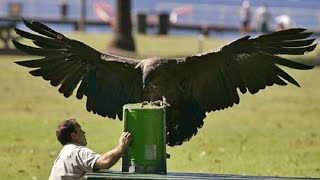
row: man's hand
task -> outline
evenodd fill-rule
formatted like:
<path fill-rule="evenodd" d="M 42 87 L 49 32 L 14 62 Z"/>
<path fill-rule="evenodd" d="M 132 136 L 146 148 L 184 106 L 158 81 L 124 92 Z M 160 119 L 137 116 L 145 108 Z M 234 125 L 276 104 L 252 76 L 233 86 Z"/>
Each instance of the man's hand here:
<path fill-rule="evenodd" d="M 114 165 L 121 157 L 124 153 L 126 149 L 127 149 L 132 138 L 131 134 L 128 132 L 123 132 L 119 140 L 119 145 L 115 148 L 105 153 L 98 158 L 94 166 L 95 169 L 100 169 L 105 168 L 103 169 L 108 169 Z"/>
<path fill-rule="evenodd" d="M 123 132 L 121 136 L 120 137 L 119 142 L 119 146 L 120 146 L 125 149 L 127 149 L 132 138 L 131 134 L 128 132 Z"/>

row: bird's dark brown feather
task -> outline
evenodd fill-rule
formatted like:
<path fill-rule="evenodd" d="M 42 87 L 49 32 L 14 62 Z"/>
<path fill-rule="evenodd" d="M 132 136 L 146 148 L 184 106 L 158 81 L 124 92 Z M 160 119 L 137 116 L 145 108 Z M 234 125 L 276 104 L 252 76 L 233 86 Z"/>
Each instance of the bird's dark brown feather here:
<path fill-rule="evenodd" d="M 38 68 L 30 71 L 32 75 L 42 77 L 54 86 L 61 85 L 58 91 L 66 97 L 70 97 L 79 84 L 76 95 L 81 100 L 83 96 L 87 96 L 86 109 L 92 113 L 111 118 L 122 117 L 122 106 L 129 103 L 158 100 L 165 97 L 170 106 L 167 112 L 167 144 L 171 146 L 180 145 L 194 136 L 203 125 L 207 112 L 222 110 L 240 102 L 239 94 L 249 92 L 254 94 L 267 87 L 275 84 L 282 85 L 289 83 L 299 86 L 297 81 L 277 65 L 285 66 L 290 68 L 304 70 L 312 69 L 313 66 L 298 63 L 277 55 L 281 54 L 300 55 L 314 50 L 317 44 L 314 44 L 314 39 L 308 39 L 312 33 L 302 28 L 289 29 L 259 36 L 250 40 L 250 35 L 236 40 L 216 51 L 210 51 L 179 59 L 161 58 L 150 58 L 140 61 L 102 53 L 79 41 L 70 39 L 39 22 L 30 22 L 23 20 L 26 26 L 33 31 L 39 33 L 39 35 L 16 29 L 17 34 L 34 42 L 35 47 L 25 45 L 13 40 L 13 43 L 18 49 L 29 54 L 43 56 L 41 59 L 15 62 L 18 64 L 30 68 Z"/>

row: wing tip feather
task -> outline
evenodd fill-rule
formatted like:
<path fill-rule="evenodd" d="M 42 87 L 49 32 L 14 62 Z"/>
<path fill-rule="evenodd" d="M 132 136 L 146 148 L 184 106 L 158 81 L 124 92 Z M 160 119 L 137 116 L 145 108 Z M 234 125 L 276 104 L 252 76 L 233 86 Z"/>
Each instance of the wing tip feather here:
<path fill-rule="evenodd" d="M 16 61 L 13 63 L 20 65 L 20 66 L 29 67 L 27 63 L 26 65 L 26 61 Z"/>

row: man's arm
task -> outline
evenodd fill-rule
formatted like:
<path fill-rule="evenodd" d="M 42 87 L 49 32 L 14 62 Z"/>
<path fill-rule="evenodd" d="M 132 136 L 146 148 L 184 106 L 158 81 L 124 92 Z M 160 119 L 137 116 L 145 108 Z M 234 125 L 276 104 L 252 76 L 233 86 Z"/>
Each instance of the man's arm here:
<path fill-rule="evenodd" d="M 118 162 L 118 161 L 124 153 L 127 148 L 128 147 L 132 137 L 131 138 L 131 134 L 128 132 L 124 132 L 120 137 L 119 141 L 119 145 L 115 148 L 101 155 L 97 160 L 94 165 L 94 169 L 107 169 L 111 168 L 114 164 Z"/>

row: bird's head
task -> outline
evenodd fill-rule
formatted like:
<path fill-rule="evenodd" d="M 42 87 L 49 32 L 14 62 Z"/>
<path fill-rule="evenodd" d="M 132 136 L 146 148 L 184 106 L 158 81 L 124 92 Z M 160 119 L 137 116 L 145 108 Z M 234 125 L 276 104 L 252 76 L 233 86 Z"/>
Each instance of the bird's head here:
<path fill-rule="evenodd" d="M 142 69 L 143 74 L 142 76 L 143 88 L 145 91 L 148 87 L 152 87 L 152 80 L 155 73 L 155 71 L 159 65 L 159 63 L 157 63 L 159 58 L 155 57 L 151 58 L 150 58 L 143 60 L 142 61 L 140 65 Z"/>
<path fill-rule="evenodd" d="M 149 85 L 151 85 L 151 74 L 152 74 L 150 70 L 146 70 L 148 71 L 144 71 L 143 74 L 142 78 L 143 86 L 143 90 L 146 90 Z"/>

